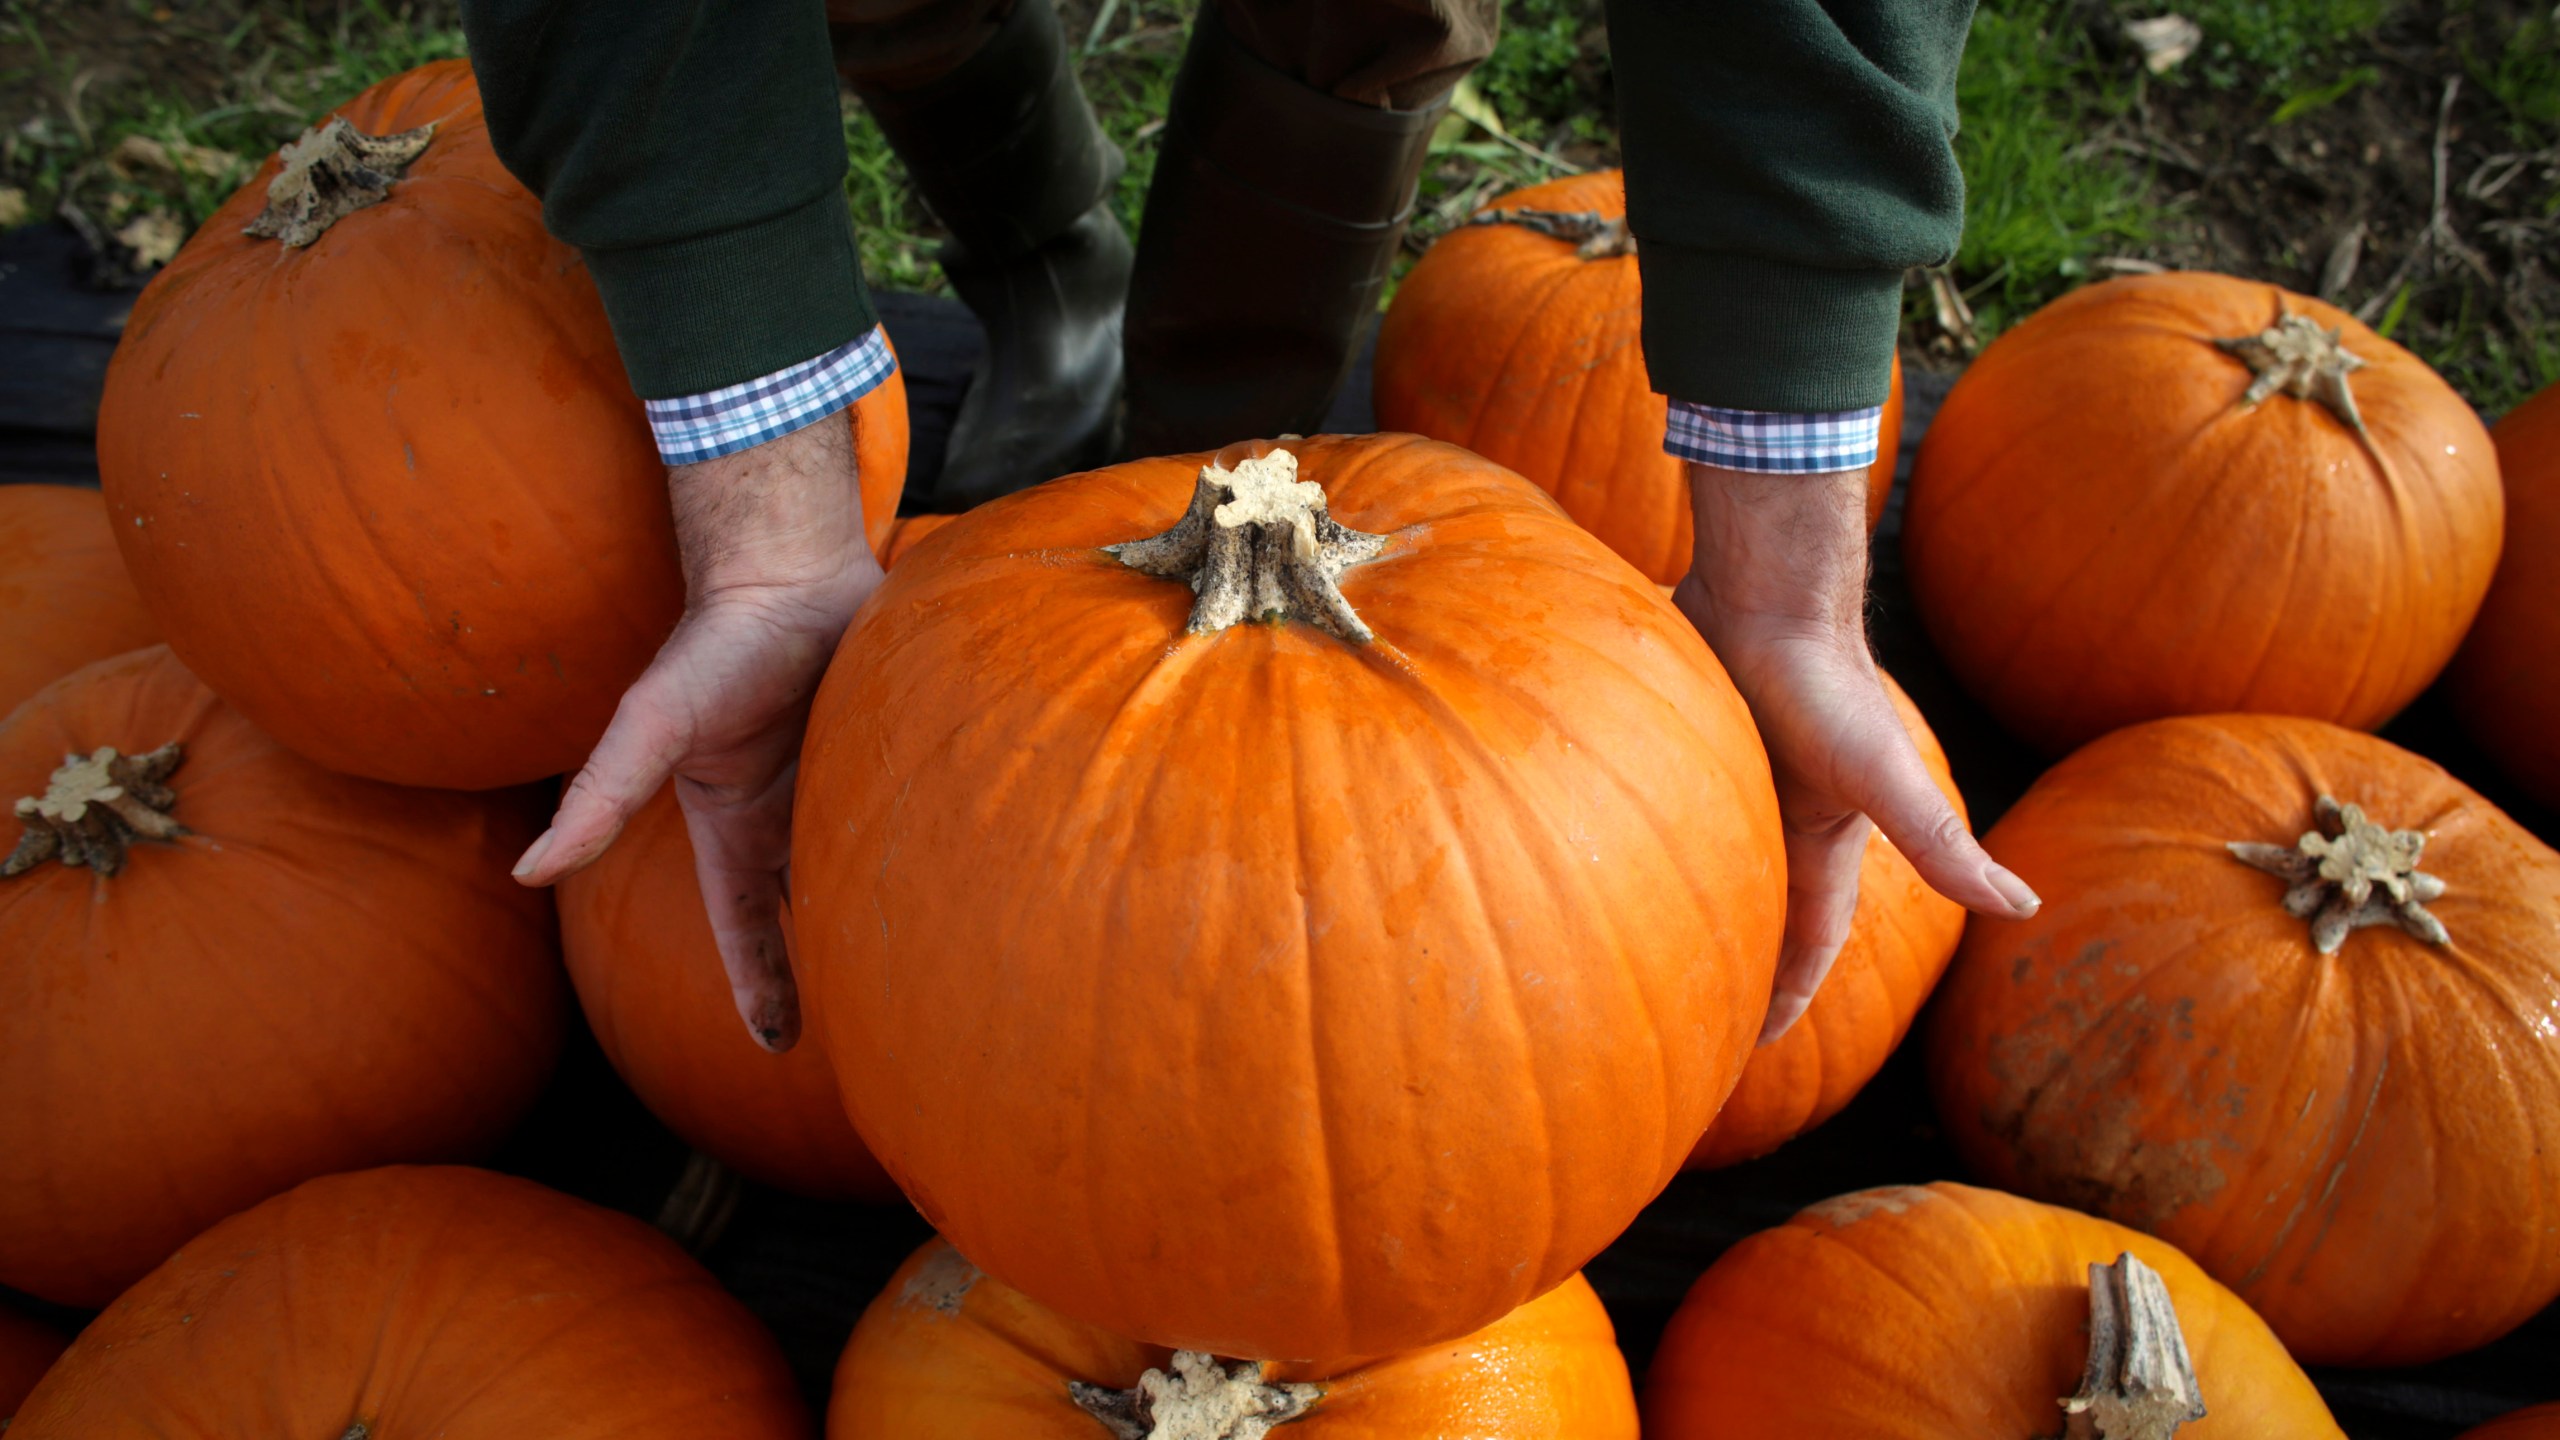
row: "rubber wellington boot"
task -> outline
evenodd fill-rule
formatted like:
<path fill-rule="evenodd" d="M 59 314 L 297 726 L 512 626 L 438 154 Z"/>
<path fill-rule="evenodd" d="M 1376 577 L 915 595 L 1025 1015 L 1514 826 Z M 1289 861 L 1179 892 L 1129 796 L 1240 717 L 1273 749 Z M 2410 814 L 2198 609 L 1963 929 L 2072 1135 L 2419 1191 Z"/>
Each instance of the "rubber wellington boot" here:
<path fill-rule="evenodd" d="M 955 291 L 982 323 L 987 342 L 956 417 L 942 474 L 912 502 L 915 508 L 954 511 L 1107 459 L 1122 373 L 1120 324 L 1132 262 L 1131 243 L 1105 201 L 1123 166 L 1080 89 L 1051 0 L 1022 0 L 977 53 L 948 75 L 911 90 L 856 86 L 928 205 L 953 237 L 938 257 Z"/>
<path fill-rule="evenodd" d="M 1243 49 L 1209 3 L 1202 6 L 1173 93 L 1142 225 L 1127 318 L 1128 413 L 1124 453 L 1148 456 L 1214 449 L 1239 440 L 1316 431 L 1345 376 L 1362 322 L 1372 315 L 1410 218 L 1432 131 L 1446 111 L 1445 99 L 1425 110 L 1394 110 L 1343 100 L 1303 84 Z"/>

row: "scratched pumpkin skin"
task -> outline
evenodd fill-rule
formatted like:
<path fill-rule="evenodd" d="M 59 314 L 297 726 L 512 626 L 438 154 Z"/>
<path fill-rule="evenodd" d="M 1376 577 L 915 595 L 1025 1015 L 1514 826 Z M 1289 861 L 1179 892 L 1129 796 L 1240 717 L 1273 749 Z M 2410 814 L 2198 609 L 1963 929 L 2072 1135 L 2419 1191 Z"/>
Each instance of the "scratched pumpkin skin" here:
<path fill-rule="evenodd" d="M 1988 849 L 2045 897 L 2043 910 L 2024 922 L 1973 918 L 1935 1009 L 1930 1067 L 1940 1115 L 1957 1147 L 1988 1183 L 2106 1216 L 2170 1239 L 2251 1303 L 2305 1363 L 2410 1364 L 2470 1349 L 2502 1335 L 2560 1295 L 2560 856 L 2435 765 L 2374 737 L 2299 717 L 2221 716 L 2156 720 L 2099 739 L 2055 767 L 1984 838 Z M 2320 795 L 2359 805 L 2379 825 L 2428 835 L 2418 869 L 2446 883 L 2426 906 L 2450 937 L 2436 945 L 2389 924 L 2353 929 L 2330 955 L 2281 903 L 2289 883 L 2233 858 L 2226 841 L 2290 845 L 2314 825 Z"/>

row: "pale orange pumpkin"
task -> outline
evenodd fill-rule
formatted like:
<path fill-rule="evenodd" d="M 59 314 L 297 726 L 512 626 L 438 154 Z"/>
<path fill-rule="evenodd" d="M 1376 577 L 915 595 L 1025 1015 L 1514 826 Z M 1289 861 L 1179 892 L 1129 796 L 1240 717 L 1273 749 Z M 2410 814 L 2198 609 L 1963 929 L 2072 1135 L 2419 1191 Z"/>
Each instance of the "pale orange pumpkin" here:
<path fill-rule="evenodd" d="M 1694 1286 L 1666 1329 L 1647 1375 L 1643 1419 L 1647 1440 L 2036 1440 L 2065 1432 L 2062 1399 L 2079 1394 L 2093 1342 L 2090 1268 L 2132 1256 L 2162 1281 L 2207 1414 L 2174 1428 L 2179 1440 L 2345 1440 L 2318 1393 L 2262 1319 L 2173 1246 L 2119 1225 L 1994 1191 L 1942 1183 L 1861 1191 L 1820 1203 L 1726 1251 Z M 2168 1434 L 2164 1429 L 2117 1429 L 2104 1424 L 2082 1433 L 2110 1440 Z"/>
<path fill-rule="evenodd" d="M 1639 266 L 1624 226 L 1623 174 L 1605 171 L 1559 178 L 1489 201 L 1469 223 L 1439 238 L 1400 284 L 1380 328 L 1374 364 L 1373 403 L 1380 430 L 1412 432 L 1461 445 L 1528 477 L 1559 500 L 1567 512 L 1658 583 L 1674 583 L 1689 569 L 1694 524 L 1683 463 L 1662 450 L 1669 402 L 1653 390 L 1642 356 Z M 1885 512 L 1898 455 L 1903 385 L 1897 356 L 1880 425 L 1878 454 L 1868 471 L 1869 526 Z"/>
<path fill-rule="evenodd" d="M 50 682 L 91 662 L 155 643 L 159 636 L 123 568 L 101 496 L 95 491 L 58 484 L 0 484 L 0 636 L 0 717 Z"/>
<path fill-rule="evenodd" d="M 2507 509 L 2507 539 L 2487 598 L 2448 676 L 2461 725 L 2511 777 L 2540 803 L 2560 810 L 2560 385 L 2555 383 L 2504 416 L 2494 431 Z"/>
<path fill-rule="evenodd" d="M 538 829 L 542 797 L 526 791 L 473 794 L 404 789 L 327 772 L 279 746 L 209 691 L 162 646 L 84 667 L 40 692 L 0 724 L 0 799 L 38 802 L 53 818 L 20 818 L 25 834 L 80 834 L 82 867 L 21 838 L 0 880 L 0 1148 L 14 1178 L 0 1189 L 0 1283 L 66 1304 L 101 1305 L 209 1223 L 315 1175 L 396 1160 L 469 1157 L 494 1146 L 540 1089 L 558 1048 L 565 1005 L 548 895 L 515 885 L 507 869 Z"/>
<path fill-rule="evenodd" d="M 276 158 L 215 214 L 139 297 L 109 370 L 99 421 L 99 463 L 118 541 L 145 602 L 173 649 L 246 717 L 299 753 L 337 771 L 406 784 L 479 789 L 575 770 L 678 616 L 683 595 L 663 468 L 579 254 L 544 231 L 539 204 L 494 156 L 468 64 L 448 60 L 379 83 L 336 112 L 359 136 L 404 137 L 415 159 L 377 158 L 393 179 L 379 201 L 277 238 L 243 232 L 269 211 Z M 852 410 L 866 521 L 875 542 L 885 539 L 904 480 L 904 384 L 894 376 Z M 339 152 L 359 143 L 332 122 L 296 153 Z"/>
<path fill-rule="evenodd" d="M 1182 1428 L 1184 1411 L 1228 1407 L 1295 1440 L 1635 1440 L 1638 1429 L 1635 1395 L 1606 1310 L 1579 1274 L 1474 1334 L 1382 1359 L 1282 1364 L 1240 1363 L 1133 1342 L 1064 1317 L 977 1269 L 946 1241 L 935 1238 L 909 1259 L 864 1313 L 838 1365 L 826 1427 L 828 1440 L 1099 1440 L 1117 1419 L 1150 1426 L 1156 1436 L 1262 1433 Z"/>
<path fill-rule="evenodd" d="M 224 1220 L 189 1242 L 93 1320 L 23 1406 L 8 1440 L 88 1440 L 99 1436 L 432 1437 L 446 1440 L 804 1440 L 808 1415 L 771 1333 L 671 1241 L 639 1221 L 508 1176 L 458 1167 L 400 1167 L 320 1177 Z"/>
<path fill-rule="evenodd" d="M 2106 1215 L 2174 1242 L 2245 1298 L 2307 1363 L 2407 1365 L 2490 1342 L 2560 1297 L 2560 855 L 2434 765 L 2377 738 L 2299 717 L 2221 716 L 2161 720 L 2108 735 L 2053 767 L 1984 838 L 1987 849 L 2045 898 L 2030 920 L 1973 919 L 1933 1008 L 1929 1069 L 1946 1133 L 1976 1171 L 1997 1185 Z"/>
<path fill-rule="evenodd" d="M 1076 1320 L 1169 1347 L 1262 1359 L 1396 1353 L 1475 1331 L 1570 1276 L 1669 1181 L 1734 1083 L 1765 1013 L 1784 907 L 1782 846 L 1766 760 L 1746 709 L 1711 653 L 1661 593 L 1520 477 L 1446 444 L 1388 436 L 1307 439 L 1275 452 L 1143 461 L 1053 481 L 964 514 L 898 565 L 849 630 L 814 706 L 797 793 L 791 888 L 805 984 L 857 1129 L 923 1215 L 989 1272 Z"/>
<path fill-rule="evenodd" d="M 2117 278 L 2063 296 L 1996 340 L 1958 381 L 1931 426 L 1913 472 L 1901 543 L 1915 601 L 1936 647 L 1962 682 L 2011 731 L 2055 753 L 2127 724 L 2162 716 L 2242 711 L 2300 714 L 2362 729 L 2379 726 L 2419 693 L 2449 660 L 2480 605 L 2499 555 L 2503 520 L 2496 461 L 2478 416 L 2422 361 L 2330 305 L 2265 284 L 2205 273 Z"/>
<path fill-rule="evenodd" d="M 750 1178 L 810 1197 L 894 1201 L 898 1194 L 846 1120 L 814 1014 L 796 1047 L 777 1056 L 757 1045 L 738 1016 L 698 889 L 691 841 L 671 789 L 663 789 L 635 815 L 605 855 L 558 886 L 564 958 L 590 1026 L 618 1073 L 650 1110 L 687 1142 Z"/>
<path fill-rule="evenodd" d="M 1871 834 L 1861 865 L 1858 900 L 1849 938 L 1807 1012 L 1777 1042 L 1754 1049 L 1734 1092 L 1691 1154 L 1687 1169 L 1715 1168 L 1761 1156 L 1835 1116 L 1876 1074 L 1901 1042 L 1953 955 L 1966 923 L 1963 908 L 1930 889 L 1907 859 L 1880 832 Z M 1961 817 L 1965 806 L 1938 741 L 1908 696 L 1888 675 L 1884 685 L 1931 776 Z"/>

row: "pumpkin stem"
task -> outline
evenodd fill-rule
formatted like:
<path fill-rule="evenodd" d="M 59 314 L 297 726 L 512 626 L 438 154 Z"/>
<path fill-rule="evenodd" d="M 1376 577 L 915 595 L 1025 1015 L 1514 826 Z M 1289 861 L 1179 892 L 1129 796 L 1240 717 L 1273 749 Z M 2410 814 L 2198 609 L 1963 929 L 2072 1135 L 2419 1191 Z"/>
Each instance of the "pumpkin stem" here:
<path fill-rule="evenodd" d="M 2313 942 L 2320 955 L 2336 954 L 2352 929 L 2392 923 L 2419 940 L 2439 945 L 2450 943 L 2446 927 L 2423 906 L 2446 893 L 2443 879 L 2417 870 L 2428 837 L 2418 830 L 2391 831 L 2368 819 L 2361 807 L 2322 794 L 2315 805 L 2318 828 L 2304 833 L 2293 847 L 2255 842 L 2230 842 L 2227 847 L 2238 860 L 2293 882 L 2281 901 L 2287 913 L 2310 921 Z"/>
<path fill-rule="evenodd" d="M 187 832 L 169 814 L 177 793 L 162 783 L 183 761 L 182 746 L 174 741 L 142 756 L 129 756 L 104 746 L 87 756 L 73 754 L 53 773 L 44 796 L 18 798 L 14 813 L 25 828 L 13 852 L 0 865 L 0 876 L 15 877 L 54 857 L 67 866 L 87 865 L 102 876 L 112 876 L 123 868 L 130 843 L 137 836 L 166 841 Z"/>
<path fill-rule="evenodd" d="M 1264 1363 L 1242 1360 L 1229 1367 L 1205 1352 L 1176 1351 L 1170 1361 L 1174 1374 L 1150 1367 L 1131 1390 L 1119 1390 L 1078 1381 L 1068 1382 L 1075 1403 L 1103 1424 L 1117 1440 L 1262 1440 L 1274 1427 L 1308 1415 L 1323 1392 L 1314 1384 L 1268 1382 Z"/>
<path fill-rule="evenodd" d="M 2348 376 L 2368 363 L 2343 347 L 2341 329 L 2324 328 L 2308 316 L 2286 312 L 2279 298 L 2276 324 L 2254 335 L 2216 339 L 2215 346 L 2249 364 L 2255 377 L 2241 399 L 2242 406 L 2254 406 L 2278 392 L 2324 404 L 2370 448 L 2373 441 L 2356 405 Z"/>
<path fill-rule="evenodd" d="M 1104 547 L 1120 561 L 1153 577 L 1187 580 L 1198 597 L 1186 628 L 1193 634 L 1212 634 L 1245 620 L 1303 620 L 1354 644 L 1367 644 L 1374 635 L 1341 595 L 1336 581 L 1347 567 L 1375 557 L 1385 546 L 1386 537 L 1351 530 L 1329 517 L 1325 493 L 1316 482 L 1297 480 L 1297 456 L 1258 441 L 1248 443 L 1231 468 L 1222 463 L 1238 449 L 1232 446 L 1202 468 L 1189 510 L 1173 528 L 1153 537 Z"/>
<path fill-rule="evenodd" d="M 2158 1273 L 2126 1252 L 2112 1264 L 2089 1265 L 2090 1347 L 2079 1392 L 2059 1402 L 2066 1416 L 2065 1440 L 2169 1440 L 2179 1426 L 2207 1414 L 2170 1294 Z"/>
<path fill-rule="evenodd" d="M 266 208 L 243 229 L 251 237 L 276 238 L 291 249 L 309 245 L 344 215 L 386 199 L 391 187 L 428 146 L 434 124 L 376 137 L 358 130 L 343 117 L 334 117 L 281 148 L 282 167 L 268 185 Z"/>
<path fill-rule="evenodd" d="M 1552 237 L 1577 243 L 1577 255 L 1584 260 L 1627 257 L 1636 254 L 1636 243 L 1624 216 L 1605 217 L 1596 212 L 1564 212 L 1519 208 L 1497 208 L 1480 212 L 1461 223 L 1465 226 L 1500 224 L 1517 225 Z"/>

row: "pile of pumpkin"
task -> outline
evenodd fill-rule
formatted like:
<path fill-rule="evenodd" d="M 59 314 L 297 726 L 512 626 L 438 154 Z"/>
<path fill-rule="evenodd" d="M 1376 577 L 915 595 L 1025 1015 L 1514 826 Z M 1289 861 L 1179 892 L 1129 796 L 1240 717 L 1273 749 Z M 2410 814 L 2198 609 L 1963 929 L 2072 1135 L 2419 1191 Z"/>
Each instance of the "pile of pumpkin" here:
<path fill-rule="evenodd" d="M 906 436 L 894 382 L 853 411 L 871 539 L 891 565 L 816 696 L 802 759 L 789 901 L 808 1022 L 797 1050 L 765 1055 L 733 1015 L 669 795 L 553 899 L 505 874 L 682 603 L 663 482 L 590 283 L 490 153 L 467 68 L 445 63 L 369 90 L 234 196 L 137 303 L 100 418 L 104 494 L 0 489 L 0 772 L 23 828 L 0 898 L 0 1286 L 102 1312 L 70 1347 L 0 1316 L 0 1408 L 15 1440 L 107 1433 L 805 1435 L 809 1427 L 770 1335 L 664 1236 L 531 1183 L 473 1169 L 542 1085 L 574 996 L 629 1085 L 681 1136 L 745 1175 L 807 1195 L 908 1200 L 942 1233 L 891 1280 L 844 1350 L 825 1431 L 848 1437 L 1632 1437 L 1639 1407 L 1604 1311 L 1577 1272 L 1682 1170 L 1759 1156 L 1839 1112 L 1937 996 L 1927 1041 L 1942 1118 L 1991 1191 L 1944 1183 L 1840 1196 L 1732 1249 L 1699 1280 L 1652 1363 L 1643 1415 L 1656 1436 L 2335 1436 L 2297 1363 L 2404 1364 L 2487 1344 L 2560 1292 L 2560 857 L 2440 769 L 2369 735 L 2454 656 L 2483 745 L 2560 800 L 2560 393 L 2529 403 L 2490 437 L 2417 360 L 2318 302 L 2211 276 L 2116 281 L 2072 295 L 1997 343 L 1955 389 L 1918 462 L 1904 543 L 1933 637 L 1980 700 L 2060 761 L 1986 840 L 2047 902 L 2032 920 L 1969 923 L 1875 839 L 1850 947 L 1803 1023 L 1756 1051 L 1786 898 L 1775 794 L 1748 708 L 1659 586 L 1686 569 L 1686 510 L 1635 346 L 1636 280 L 1608 176 L 1531 190 L 1438 246 L 1403 287 L 1380 342 L 1380 418 L 1423 434 L 1260 443 L 1067 477 L 954 519 L 893 525 Z M 1907 700 L 1902 718 L 1952 799 L 1944 756 Z"/>

